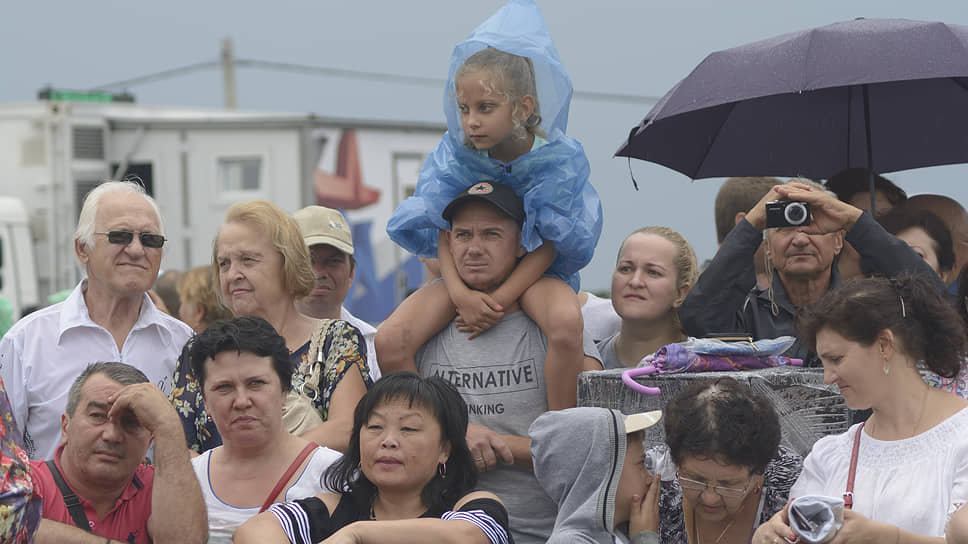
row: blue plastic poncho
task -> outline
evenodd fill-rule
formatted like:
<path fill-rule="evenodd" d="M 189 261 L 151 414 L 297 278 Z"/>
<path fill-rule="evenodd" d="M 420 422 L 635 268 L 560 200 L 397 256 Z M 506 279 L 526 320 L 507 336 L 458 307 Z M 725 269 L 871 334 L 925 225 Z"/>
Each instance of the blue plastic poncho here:
<path fill-rule="evenodd" d="M 553 242 L 558 254 L 547 273 L 568 282 L 576 292 L 579 286 L 578 271 L 590 262 L 603 227 L 600 198 L 589 181 L 590 167 L 580 142 L 565 135 L 572 87 L 537 5 L 532 0 L 512 0 L 474 31 L 468 39 L 457 46 L 452 55 L 443 101 L 448 130 L 423 166 L 414 195 L 400 204 L 389 221 L 387 231 L 391 239 L 403 248 L 422 257 L 437 257 L 438 231 L 451 228 L 441 215 L 444 208 L 460 193 L 479 181 L 490 180 L 511 186 L 523 201 L 526 214 L 521 241 L 527 251 L 534 251 L 546 240 Z M 455 74 L 467 58 L 488 46 L 531 59 L 534 66 L 539 107 L 543 120 L 540 127 L 547 133 L 548 143 L 506 163 L 484 156 L 463 145 L 464 135 L 455 95 Z"/>

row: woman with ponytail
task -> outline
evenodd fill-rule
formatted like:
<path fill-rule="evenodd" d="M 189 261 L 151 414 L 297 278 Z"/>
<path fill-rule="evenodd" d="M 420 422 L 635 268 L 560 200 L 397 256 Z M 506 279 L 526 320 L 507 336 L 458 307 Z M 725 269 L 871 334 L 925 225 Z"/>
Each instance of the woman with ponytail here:
<path fill-rule="evenodd" d="M 845 434 L 821 438 L 804 461 L 804 470 L 791 490 L 791 496 L 820 495 L 851 500 L 835 542 L 944 542 L 946 522 L 968 497 L 968 401 L 950 393 L 930 387 L 920 377 L 922 366 L 943 377 L 956 376 L 966 355 L 965 329 L 956 311 L 931 281 L 919 276 L 903 276 L 896 279 L 873 278 L 853 280 L 801 310 L 796 321 L 801 341 L 815 350 L 823 363 L 825 383 L 837 385 L 850 409 L 873 409 L 868 421 L 852 426 Z M 795 538 L 784 509 L 756 532 L 754 542 L 760 544 Z"/>

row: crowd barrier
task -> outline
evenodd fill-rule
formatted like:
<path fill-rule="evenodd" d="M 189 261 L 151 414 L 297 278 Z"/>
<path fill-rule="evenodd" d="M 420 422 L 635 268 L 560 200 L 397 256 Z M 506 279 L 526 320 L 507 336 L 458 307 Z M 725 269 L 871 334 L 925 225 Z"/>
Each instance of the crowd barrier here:
<path fill-rule="evenodd" d="M 629 388 L 622 381 L 622 369 L 584 372 L 578 378 L 578 405 L 617 409 L 627 414 L 661 409 L 676 393 L 695 381 L 729 377 L 746 384 L 765 395 L 771 400 L 779 415 L 783 434 L 782 443 L 804 456 L 820 437 L 830 434 L 838 434 L 847 430 L 850 418 L 847 406 L 835 386 L 824 385 L 822 369 L 791 367 L 776 367 L 758 370 L 650 375 L 636 378 L 637 383 L 661 389 L 661 394 L 653 396 L 644 395 Z M 663 424 L 658 424 L 646 430 L 645 446 L 664 441 Z"/>

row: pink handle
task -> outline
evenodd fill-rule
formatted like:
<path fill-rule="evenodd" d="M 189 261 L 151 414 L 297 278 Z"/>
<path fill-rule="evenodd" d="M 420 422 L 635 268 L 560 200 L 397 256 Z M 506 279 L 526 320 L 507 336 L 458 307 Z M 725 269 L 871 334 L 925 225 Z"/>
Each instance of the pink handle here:
<path fill-rule="evenodd" d="M 653 364 L 648 366 L 625 370 L 622 374 L 622 380 L 625 385 L 640 394 L 653 396 L 661 394 L 660 388 L 645 386 L 635 381 L 634 378 L 639 376 L 652 374 L 659 371 Z"/>

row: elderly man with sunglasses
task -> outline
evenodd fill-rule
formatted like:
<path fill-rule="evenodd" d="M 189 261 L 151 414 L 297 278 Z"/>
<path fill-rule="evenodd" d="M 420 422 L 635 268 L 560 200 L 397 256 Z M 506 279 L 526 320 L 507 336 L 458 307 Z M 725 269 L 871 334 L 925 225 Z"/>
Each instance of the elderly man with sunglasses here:
<path fill-rule="evenodd" d="M 140 185 L 128 182 L 107 181 L 92 190 L 85 199 L 74 236 L 74 250 L 87 274 L 66 300 L 29 315 L 17 323 L 0 341 L 0 375 L 6 385 L 13 415 L 22 430 L 29 455 L 34 459 L 50 458 L 60 441 L 60 417 L 64 411 L 71 381 L 90 363 L 98 361 L 120 361 L 138 368 L 167 395 L 170 391 L 172 375 L 178 355 L 192 333 L 189 327 L 157 309 L 147 294 L 157 277 L 166 241 L 159 207 Z"/>

